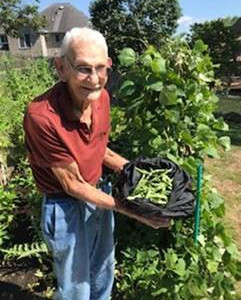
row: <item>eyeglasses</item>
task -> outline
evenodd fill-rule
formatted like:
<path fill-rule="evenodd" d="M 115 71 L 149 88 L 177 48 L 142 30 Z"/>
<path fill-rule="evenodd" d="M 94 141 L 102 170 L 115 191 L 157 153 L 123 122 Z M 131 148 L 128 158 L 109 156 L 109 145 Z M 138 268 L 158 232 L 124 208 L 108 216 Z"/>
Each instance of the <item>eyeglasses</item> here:
<path fill-rule="evenodd" d="M 77 74 L 78 75 L 82 77 L 87 77 L 93 74 L 94 71 L 99 77 L 103 78 L 107 76 L 108 72 L 109 70 L 110 72 L 110 68 L 106 66 L 101 65 L 99 66 L 94 67 L 88 66 L 74 66 L 73 64 L 67 55 L 64 57 L 66 57 L 73 71 L 75 71 Z"/>

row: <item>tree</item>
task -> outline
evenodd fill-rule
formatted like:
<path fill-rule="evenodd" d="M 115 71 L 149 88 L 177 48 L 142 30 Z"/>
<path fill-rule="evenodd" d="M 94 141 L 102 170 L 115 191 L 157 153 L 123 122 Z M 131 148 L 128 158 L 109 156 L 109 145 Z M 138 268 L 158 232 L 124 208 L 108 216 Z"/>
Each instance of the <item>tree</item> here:
<path fill-rule="evenodd" d="M 110 51 L 110 56 L 116 61 L 117 51 L 125 47 L 131 47 L 139 53 L 146 49 L 146 44 L 152 44 L 158 47 L 162 44 L 163 40 L 174 33 L 177 26 L 177 21 L 181 14 L 179 5 L 177 0 L 158 0 L 154 1 L 150 0 L 95 0 L 90 6 L 90 11 L 91 21 L 94 27 L 101 31 L 106 36 Z"/>
<path fill-rule="evenodd" d="M 236 18 L 231 19 L 229 18 L 222 19 L 220 18 L 216 20 L 208 21 L 201 23 L 196 23 L 191 26 L 191 35 L 189 36 L 191 43 L 199 39 L 202 39 L 204 43 L 208 45 L 208 52 L 212 59 L 214 63 L 219 65 L 219 67 L 216 71 L 216 75 L 219 77 L 229 77 L 237 74 L 238 68 L 238 63 L 236 60 L 241 47 L 241 44 L 233 30 L 233 25 L 236 19 Z"/>
<path fill-rule="evenodd" d="M 41 27 L 44 23 L 44 19 L 38 15 L 38 5 L 39 0 L 34 0 L 35 4 L 31 5 L 23 5 L 21 0 L 0 0 L 0 22 L 1 26 L 7 34 L 15 37 L 19 35 L 19 29 L 26 26 L 31 26 L 32 29 L 36 30 Z"/>

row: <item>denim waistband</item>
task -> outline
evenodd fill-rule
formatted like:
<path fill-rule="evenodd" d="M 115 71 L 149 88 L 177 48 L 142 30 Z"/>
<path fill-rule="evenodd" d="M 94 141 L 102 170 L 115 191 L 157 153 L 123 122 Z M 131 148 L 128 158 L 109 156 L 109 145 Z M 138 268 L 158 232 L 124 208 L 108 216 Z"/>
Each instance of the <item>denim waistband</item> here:
<path fill-rule="evenodd" d="M 62 199 L 71 197 L 72 199 L 72 196 L 71 196 L 65 192 L 63 190 L 62 192 L 50 193 L 45 193 L 46 200 L 47 199 Z"/>

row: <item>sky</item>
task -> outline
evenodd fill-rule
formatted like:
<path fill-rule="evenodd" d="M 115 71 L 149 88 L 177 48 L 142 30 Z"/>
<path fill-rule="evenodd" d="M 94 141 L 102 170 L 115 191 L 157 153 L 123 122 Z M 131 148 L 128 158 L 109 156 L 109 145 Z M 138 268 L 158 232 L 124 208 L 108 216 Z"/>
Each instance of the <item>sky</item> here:
<path fill-rule="evenodd" d="M 205 21 L 229 16 L 232 17 L 236 16 L 241 17 L 241 0 L 179 0 L 182 12 L 182 17 L 178 21 L 179 26 L 178 29 L 178 33 L 184 32 L 188 31 L 190 25 L 196 22 L 200 23 Z M 89 16 L 88 8 L 91 0 L 69 0 L 63 1 L 59 0 L 39 0 L 39 5 L 40 11 L 44 9 L 51 4 L 54 3 L 68 2 Z M 23 0 L 23 2 L 29 4 L 34 2 L 30 0 Z"/>

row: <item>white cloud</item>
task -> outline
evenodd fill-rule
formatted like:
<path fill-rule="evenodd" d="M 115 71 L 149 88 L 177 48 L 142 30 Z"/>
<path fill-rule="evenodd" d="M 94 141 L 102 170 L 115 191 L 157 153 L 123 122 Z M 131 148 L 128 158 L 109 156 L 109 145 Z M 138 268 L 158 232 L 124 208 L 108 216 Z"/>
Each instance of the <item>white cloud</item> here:
<path fill-rule="evenodd" d="M 201 23 L 202 21 L 202 20 L 189 16 L 181 16 L 183 17 L 179 18 L 177 22 L 179 26 L 178 25 L 177 32 L 179 33 L 184 32 L 188 32 L 190 28 L 191 25 L 195 23 Z"/>
<path fill-rule="evenodd" d="M 183 16 L 179 18 L 177 22 L 178 22 L 179 26 L 180 25 L 188 26 L 194 23 L 195 21 L 196 20 L 192 17 L 188 16 Z"/>

